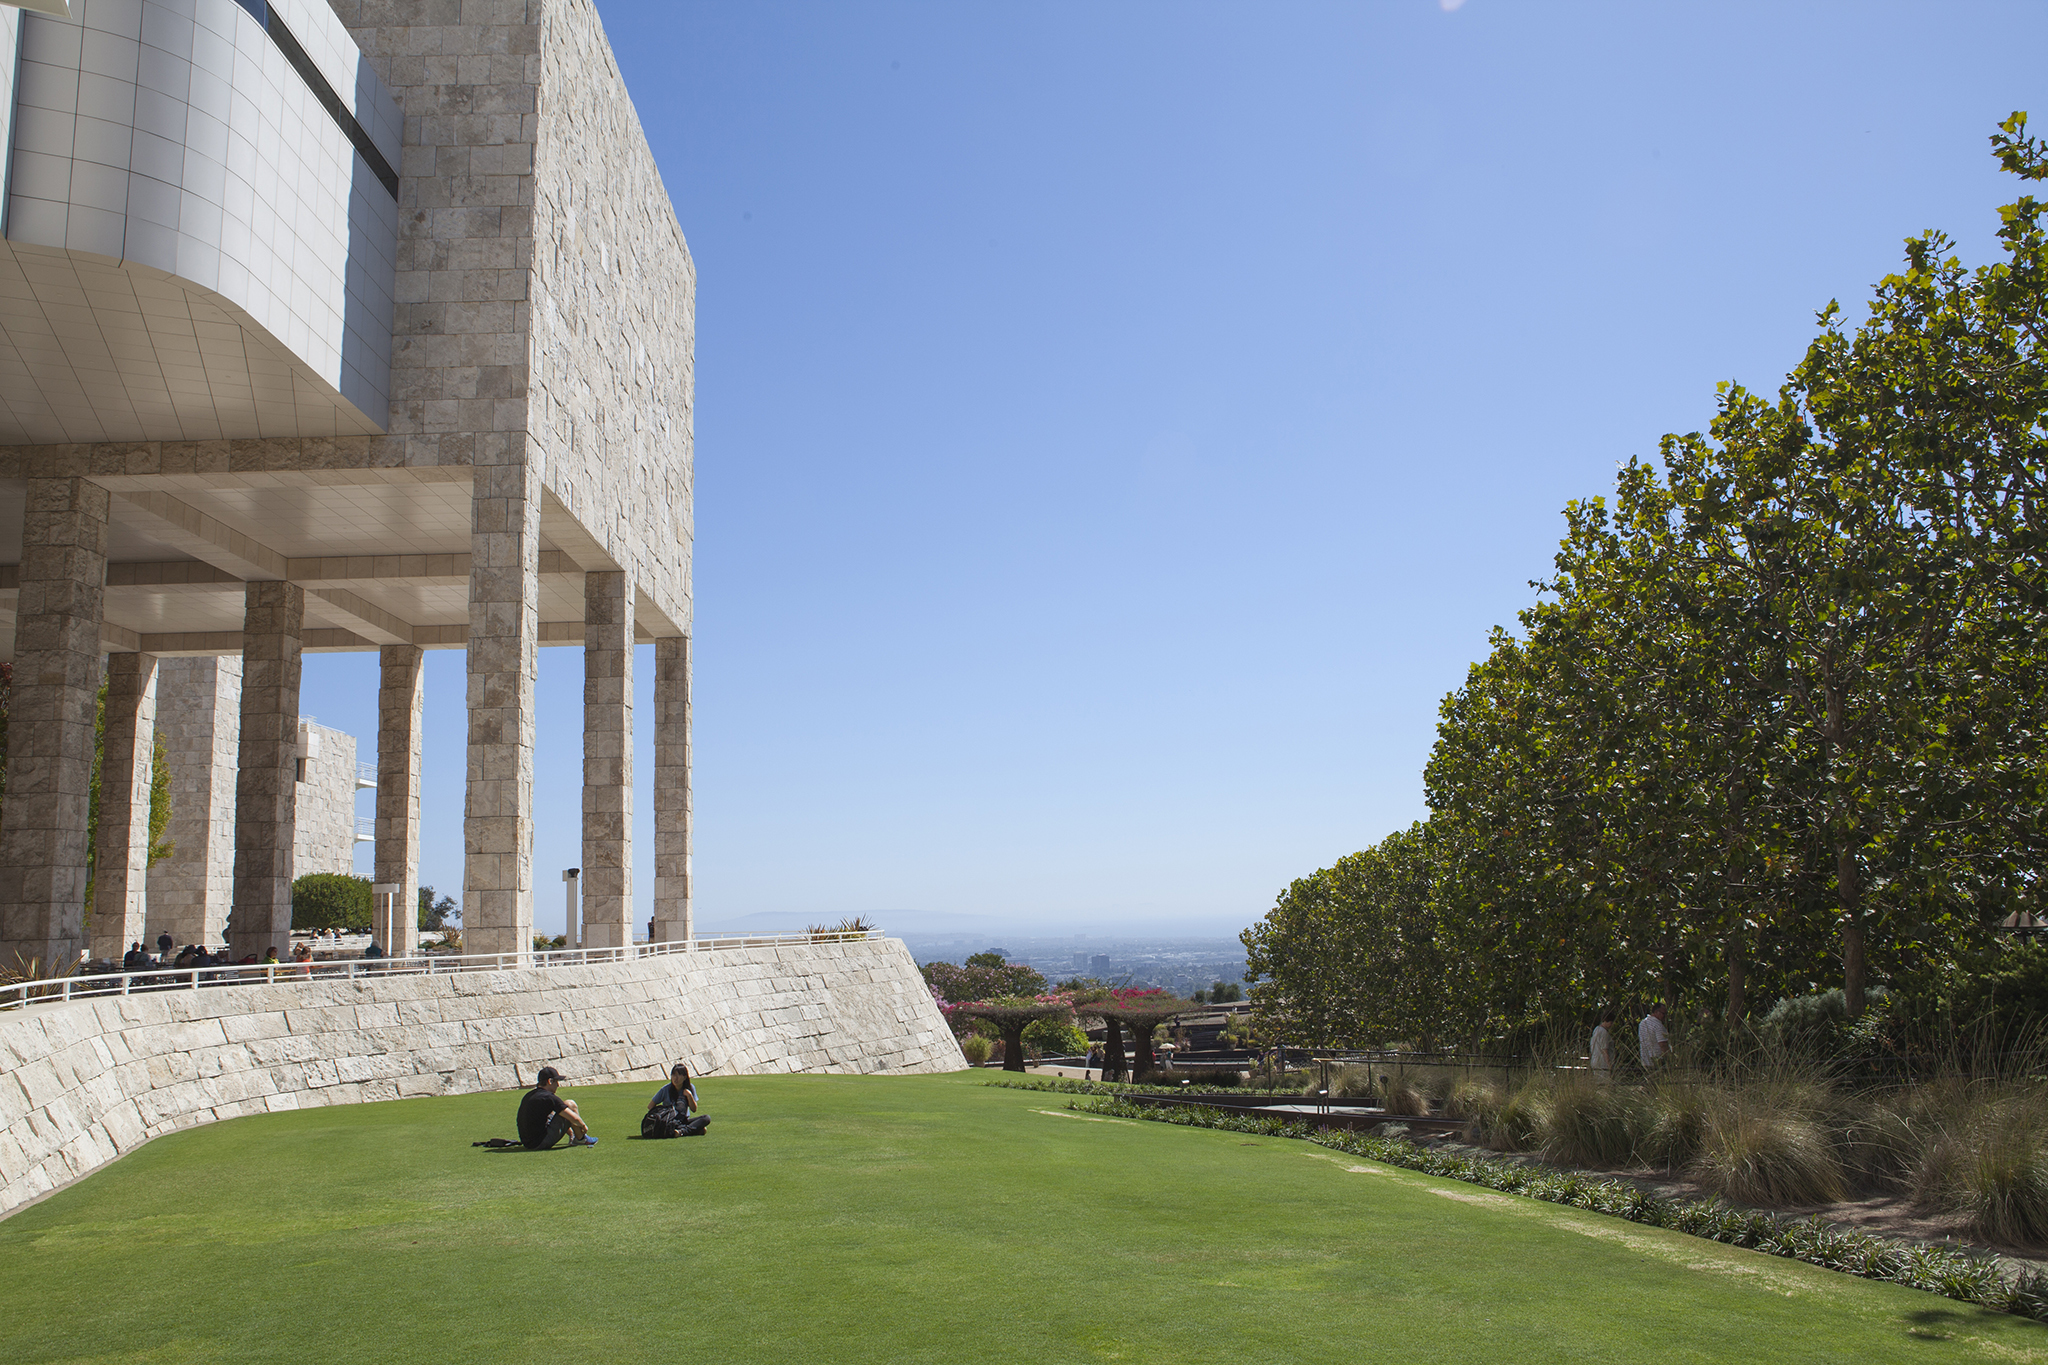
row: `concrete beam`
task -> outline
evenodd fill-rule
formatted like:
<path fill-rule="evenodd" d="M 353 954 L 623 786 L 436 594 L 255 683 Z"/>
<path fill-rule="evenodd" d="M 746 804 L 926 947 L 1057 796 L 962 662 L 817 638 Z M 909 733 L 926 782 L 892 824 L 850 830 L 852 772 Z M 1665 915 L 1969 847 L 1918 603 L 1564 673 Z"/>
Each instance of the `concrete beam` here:
<path fill-rule="evenodd" d="M 164 492 L 117 492 L 123 518 L 132 515 L 148 524 L 151 535 L 198 559 L 245 580 L 281 580 L 287 577 L 286 557 Z"/>
<path fill-rule="evenodd" d="M 313 588 L 307 590 L 307 613 L 327 624 L 353 631 L 380 645 L 411 644 L 413 625 L 342 588 Z"/>

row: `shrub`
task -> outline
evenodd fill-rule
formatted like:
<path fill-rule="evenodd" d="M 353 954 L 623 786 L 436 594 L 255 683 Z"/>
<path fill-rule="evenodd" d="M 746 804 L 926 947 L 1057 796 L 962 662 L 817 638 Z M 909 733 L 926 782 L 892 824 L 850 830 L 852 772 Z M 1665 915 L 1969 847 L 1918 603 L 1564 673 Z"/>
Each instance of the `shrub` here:
<path fill-rule="evenodd" d="M 1707 1188 L 1735 1202 L 1764 1205 L 1833 1203 L 1845 1197 L 1841 1168 L 1828 1130 L 1808 1114 L 1800 1112 L 1792 1097 L 1776 1087 L 1747 1087 L 1713 1092 L 1707 1096 L 1690 1173 Z"/>
<path fill-rule="evenodd" d="M 1245 1084 L 1245 1075 L 1241 1070 L 1224 1067 L 1176 1067 L 1171 1074 L 1176 1078 L 1197 1086 L 1228 1088 L 1237 1088 Z"/>
<path fill-rule="evenodd" d="M 1418 1072 L 1400 1071 L 1393 1076 L 1388 1087 L 1386 1109 L 1391 1113 L 1422 1117 L 1430 1115 L 1434 1107 L 1434 1097 L 1430 1094 L 1429 1078 Z"/>
<path fill-rule="evenodd" d="M 1024 1029 L 1022 1038 L 1027 1050 L 1034 1050 L 1040 1056 L 1084 1056 L 1089 1051 L 1089 1041 L 1085 1032 L 1074 1024 L 1052 1019 L 1035 1020 Z"/>
<path fill-rule="evenodd" d="M 1568 1165 L 1616 1168 L 1636 1162 L 1657 1115 L 1648 1093 L 1633 1086 L 1599 1082 L 1576 1074 L 1558 1083 L 1551 1098 L 1548 1120 L 1541 1135 L 1544 1159 Z"/>
<path fill-rule="evenodd" d="M 1951 1087 L 1947 1094 L 1922 1098 L 1923 1110 L 1934 1129 L 1915 1177 L 1915 1193 L 1923 1206 L 1964 1215 L 1971 1230 L 1989 1239 L 2028 1245 L 2048 1244 L 2048 1096 L 2034 1086 L 1986 1086 L 1974 1088 Z"/>
<path fill-rule="evenodd" d="M 1647 1094 L 1653 1117 L 1639 1147 L 1640 1159 L 1675 1170 L 1686 1166 L 1697 1153 L 1706 1122 L 1706 1096 L 1698 1085 L 1666 1082 L 1655 1087 Z"/>
<path fill-rule="evenodd" d="M 367 878 L 335 873 L 312 873 L 295 879 L 292 888 L 292 928 L 297 929 L 317 929 L 338 928 L 356 932 L 368 932 L 372 921 L 372 882 Z"/>
<path fill-rule="evenodd" d="M 1354 1099 L 1371 1099 L 1379 1093 L 1375 1075 L 1369 1066 L 1351 1065 L 1334 1072 L 1330 1079 L 1331 1096 Z"/>
<path fill-rule="evenodd" d="M 988 1060 L 993 1050 L 993 1044 L 988 1038 L 975 1034 L 962 1039 L 960 1045 L 963 1056 L 970 1064 L 981 1065 Z"/>

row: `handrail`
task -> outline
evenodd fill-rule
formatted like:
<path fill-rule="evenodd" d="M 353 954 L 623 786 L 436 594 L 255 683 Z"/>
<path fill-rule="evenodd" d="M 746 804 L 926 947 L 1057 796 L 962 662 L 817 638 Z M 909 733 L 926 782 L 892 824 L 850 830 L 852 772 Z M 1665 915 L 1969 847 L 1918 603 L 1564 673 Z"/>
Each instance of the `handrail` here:
<path fill-rule="evenodd" d="M 31 1005 L 160 990 L 242 985 L 284 984 L 404 975 L 436 975 L 524 968 L 552 968 L 598 964 L 696 951 L 861 940 L 881 937 L 880 931 L 829 931 L 695 935 L 691 938 L 617 948 L 535 949 L 522 953 L 445 955 L 421 954 L 404 957 L 327 959 L 312 961 L 154 969 L 51 978 L 0 985 L 0 1012 Z"/>

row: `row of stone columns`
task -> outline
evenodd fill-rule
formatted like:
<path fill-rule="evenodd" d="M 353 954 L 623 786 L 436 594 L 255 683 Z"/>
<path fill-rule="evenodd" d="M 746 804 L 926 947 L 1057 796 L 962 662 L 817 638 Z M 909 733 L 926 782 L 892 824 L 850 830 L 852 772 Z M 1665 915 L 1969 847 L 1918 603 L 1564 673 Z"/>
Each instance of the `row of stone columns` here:
<path fill-rule="evenodd" d="M 109 494 L 85 479 L 40 478 L 28 482 L 4 802 L 0 802 L 0 966 L 63 971 L 86 949 L 84 921 L 95 699 L 99 688 Z M 468 656 L 468 765 L 465 797 L 464 946 L 523 959 L 532 935 L 534 679 L 538 638 L 539 477 L 522 463 L 476 468 Z M 304 590 L 286 581 L 247 583 L 236 760 L 232 908 L 226 932 L 235 956 L 289 948 Z M 586 573 L 583 830 L 584 943 L 595 948 L 632 944 L 633 702 L 636 585 L 629 570 Z M 161 668 L 154 657 L 130 652 L 110 659 L 91 950 L 112 958 L 153 929 L 170 929 L 179 942 L 204 940 L 207 887 L 182 888 L 193 923 L 145 923 L 149 780 Z M 380 659 L 375 881 L 400 887 L 386 930 L 388 952 L 417 949 L 422 654 L 415 646 L 385 646 Z M 690 655 L 686 636 L 656 641 L 654 742 L 655 940 L 691 937 Z M 179 705 L 225 702 L 220 691 Z M 214 788 L 225 786 L 224 762 L 214 767 Z M 180 821 L 182 837 L 206 837 Z M 208 789 L 208 810 L 226 791 Z"/>

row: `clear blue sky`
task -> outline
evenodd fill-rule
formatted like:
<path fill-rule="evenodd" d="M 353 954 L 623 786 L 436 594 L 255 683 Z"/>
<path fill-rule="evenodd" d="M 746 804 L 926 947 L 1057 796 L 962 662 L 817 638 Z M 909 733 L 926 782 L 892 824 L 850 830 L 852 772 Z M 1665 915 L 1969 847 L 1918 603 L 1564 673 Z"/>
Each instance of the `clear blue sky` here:
<path fill-rule="evenodd" d="M 697 264 L 696 859 L 701 926 L 759 913 L 994 916 L 1017 931 L 1235 932 L 1293 879 L 1416 819 L 1437 705 L 1547 569 L 1566 499 L 1605 492 L 1617 464 L 1709 419 L 1716 380 L 1772 386 L 1796 360 L 1829 298 L 1859 305 L 1911 232 L 1942 226 L 1974 261 L 1989 254 L 1996 205 L 2016 195 L 1986 153 L 1986 134 L 2012 108 L 2047 110 L 2048 9 L 2036 4 L 1589 4 L 1416 0 L 1315 4 L 733 4 L 702 0 L 598 0 Z M 579 862 L 580 650 L 542 650 L 536 918 L 560 926 L 560 868 Z M 461 886 L 462 655 L 430 653 L 425 880 Z M 304 710 L 374 737 L 374 656 L 308 656 Z M 644 739 L 638 896 L 652 896 Z"/>

